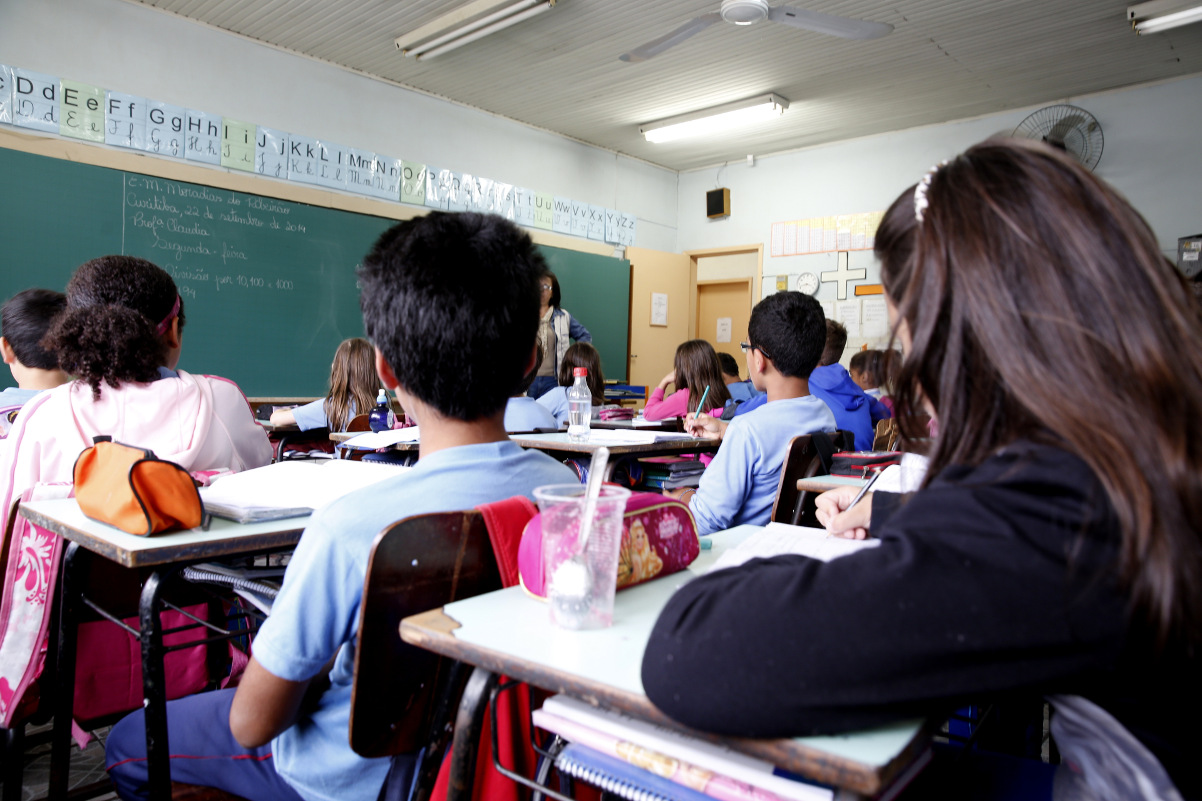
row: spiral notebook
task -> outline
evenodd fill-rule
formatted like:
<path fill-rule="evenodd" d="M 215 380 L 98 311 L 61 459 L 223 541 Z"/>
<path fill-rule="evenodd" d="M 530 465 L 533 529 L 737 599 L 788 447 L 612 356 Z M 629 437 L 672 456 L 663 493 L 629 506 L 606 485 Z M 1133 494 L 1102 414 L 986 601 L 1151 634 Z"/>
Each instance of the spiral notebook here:
<path fill-rule="evenodd" d="M 573 743 L 566 746 L 556 758 L 555 766 L 560 772 L 629 801 L 713 801 L 712 797 L 617 758 L 609 756 L 593 749 Z"/>

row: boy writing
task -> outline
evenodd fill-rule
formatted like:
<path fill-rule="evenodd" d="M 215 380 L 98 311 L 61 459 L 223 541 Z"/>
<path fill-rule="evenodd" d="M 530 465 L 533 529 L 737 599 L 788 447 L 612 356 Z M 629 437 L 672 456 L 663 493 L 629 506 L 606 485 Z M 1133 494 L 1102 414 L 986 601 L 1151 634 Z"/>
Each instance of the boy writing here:
<path fill-rule="evenodd" d="M 523 450 L 509 441 L 502 422 L 507 401 L 534 365 L 539 303 L 538 277 L 544 267 L 528 236 L 501 217 L 437 212 L 390 228 L 375 244 L 359 273 L 366 334 L 374 344 L 377 372 L 422 429 L 419 461 L 411 471 L 346 497 L 315 512 L 292 558 L 272 611 L 255 640 L 253 657 L 237 690 L 210 692 L 170 702 L 168 712 L 173 781 L 216 787 L 252 799 L 376 799 L 390 769 L 390 759 L 362 759 L 349 748 L 348 729 L 355 643 L 366 564 L 374 537 L 391 522 L 416 514 L 464 509 L 520 494 L 531 496 L 534 486 L 574 481 L 571 471 L 544 454 Z M 136 711 L 114 727 L 107 745 L 107 764 L 122 799 L 145 798 L 146 772 L 142 713 Z M 407 769 L 401 757 L 394 769 Z"/>
<path fill-rule="evenodd" d="M 6 437 L 11 426 L 8 413 L 14 412 L 39 393 L 67 382 L 70 378 L 59 366 L 58 357 L 41 346 L 40 341 L 46 333 L 54 317 L 66 307 L 66 299 L 63 293 L 45 289 L 26 289 L 9 299 L 0 310 L 0 353 L 19 386 L 4 389 L 0 394 L 0 437 Z"/>
<path fill-rule="evenodd" d="M 809 392 L 809 377 L 822 353 L 825 341 L 824 316 L 819 303 L 810 296 L 792 291 L 768 296 L 753 309 L 748 328 L 748 341 L 743 343 L 750 378 L 756 389 L 766 393 L 766 402 L 753 412 L 736 418 L 728 424 L 705 415 L 686 418 L 686 428 L 692 435 L 723 439 L 722 446 L 703 475 L 697 489 L 685 488 L 670 494 L 689 504 L 702 535 L 742 524 L 766 524 L 769 520 L 787 444 L 792 437 L 820 431 L 833 432 L 836 428 L 835 419 L 828 406 Z"/>

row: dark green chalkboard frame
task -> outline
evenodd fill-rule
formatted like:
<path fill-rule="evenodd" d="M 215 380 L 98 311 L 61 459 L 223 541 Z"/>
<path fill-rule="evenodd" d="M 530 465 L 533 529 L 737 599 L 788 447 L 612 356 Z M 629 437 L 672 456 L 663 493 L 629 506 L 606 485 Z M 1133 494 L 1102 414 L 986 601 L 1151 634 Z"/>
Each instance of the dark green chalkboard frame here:
<path fill-rule="evenodd" d="M 363 335 L 354 270 L 373 241 L 397 220 L 1 148 L 0 167 L 6 190 L 0 197 L 0 231 L 5 247 L 0 276 L 0 299 L 32 286 L 63 288 L 77 265 L 91 258 L 114 252 L 148 258 L 173 274 L 184 298 L 187 317 L 181 369 L 221 375 L 236 381 L 248 396 L 317 396 L 323 394 L 333 352 L 343 338 Z M 540 244 L 560 280 L 565 307 L 591 330 L 608 378 L 625 378 L 628 350 L 629 302 L 629 261 Z"/>

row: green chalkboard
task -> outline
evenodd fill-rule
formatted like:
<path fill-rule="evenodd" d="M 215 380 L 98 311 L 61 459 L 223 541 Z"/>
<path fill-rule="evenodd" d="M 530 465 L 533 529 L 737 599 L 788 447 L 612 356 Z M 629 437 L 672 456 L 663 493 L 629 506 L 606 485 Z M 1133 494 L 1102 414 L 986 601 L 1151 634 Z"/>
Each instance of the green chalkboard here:
<path fill-rule="evenodd" d="M 0 199 L 0 234 L 5 245 L 0 275 L 0 299 L 32 286 L 62 289 L 78 264 L 102 254 L 121 253 L 147 258 L 172 273 L 184 299 L 187 317 L 181 369 L 223 375 L 237 382 L 249 396 L 317 396 L 323 394 L 332 355 L 341 339 L 363 335 L 354 270 L 375 239 L 396 220 L 182 182 L 0 148 L 0 169 L 6 189 Z M 607 377 L 624 378 L 628 340 L 629 266 L 627 261 L 543 246 L 542 251 L 557 272 L 567 307 L 589 328 L 603 356 Z"/>

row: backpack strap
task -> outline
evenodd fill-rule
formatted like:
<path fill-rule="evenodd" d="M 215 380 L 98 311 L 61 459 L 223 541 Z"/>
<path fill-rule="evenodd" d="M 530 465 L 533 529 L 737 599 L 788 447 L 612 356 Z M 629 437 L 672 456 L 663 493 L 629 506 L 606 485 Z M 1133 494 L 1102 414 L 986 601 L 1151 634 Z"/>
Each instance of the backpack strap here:
<path fill-rule="evenodd" d="M 811 434 L 811 442 L 814 446 L 822 466 L 823 471 L 829 475 L 831 472 L 835 447 L 831 436 L 825 432 L 815 432 Z"/>

